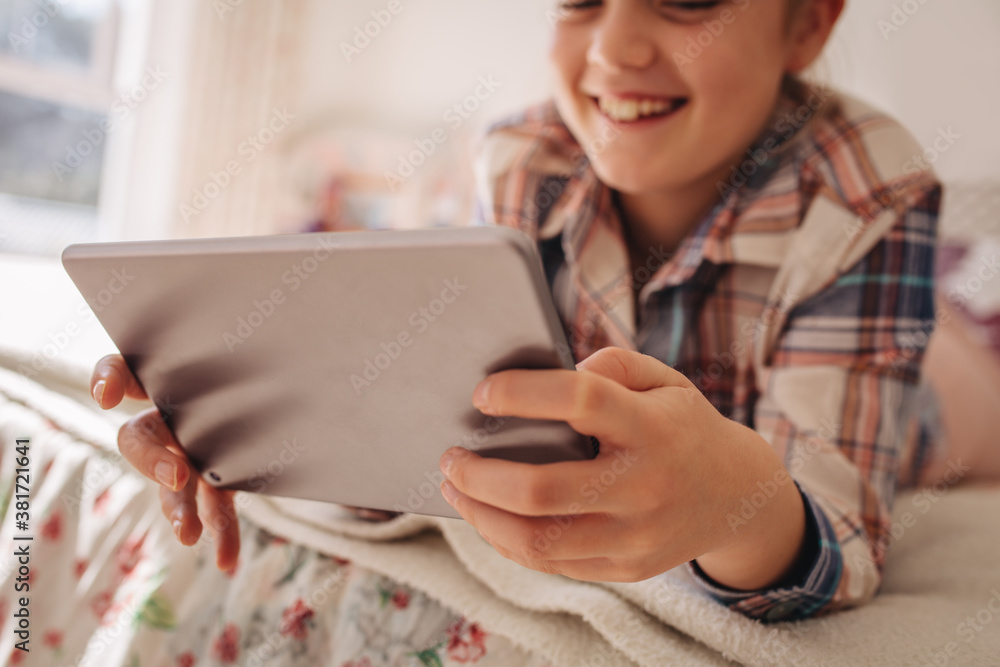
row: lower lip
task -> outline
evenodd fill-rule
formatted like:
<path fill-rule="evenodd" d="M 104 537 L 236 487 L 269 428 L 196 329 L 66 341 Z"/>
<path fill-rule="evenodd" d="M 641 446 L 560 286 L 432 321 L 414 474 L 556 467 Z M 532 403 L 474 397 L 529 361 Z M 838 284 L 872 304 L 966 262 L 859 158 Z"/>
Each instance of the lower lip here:
<path fill-rule="evenodd" d="M 675 108 L 668 113 L 657 115 L 644 116 L 632 121 L 624 121 L 616 120 L 606 115 L 600 108 L 597 99 L 591 97 L 591 101 L 599 114 L 607 123 L 618 129 L 644 129 L 671 119 L 680 111 L 687 107 L 688 102 L 686 102 Z"/>

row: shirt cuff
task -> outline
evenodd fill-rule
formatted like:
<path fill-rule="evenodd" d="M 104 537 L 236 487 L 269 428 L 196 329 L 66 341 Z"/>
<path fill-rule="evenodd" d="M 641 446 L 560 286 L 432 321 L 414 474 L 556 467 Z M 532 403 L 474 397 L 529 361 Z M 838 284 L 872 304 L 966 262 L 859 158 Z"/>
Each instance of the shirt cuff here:
<path fill-rule="evenodd" d="M 796 481 L 806 512 L 806 533 L 800 558 L 786 580 L 774 587 L 752 591 L 743 591 L 730 588 L 716 582 L 703 572 L 694 560 L 686 564 L 701 588 L 718 601 L 750 617 L 766 621 L 798 620 L 811 617 L 829 603 L 838 587 L 843 567 L 841 550 L 831 523 L 822 510 Z"/>

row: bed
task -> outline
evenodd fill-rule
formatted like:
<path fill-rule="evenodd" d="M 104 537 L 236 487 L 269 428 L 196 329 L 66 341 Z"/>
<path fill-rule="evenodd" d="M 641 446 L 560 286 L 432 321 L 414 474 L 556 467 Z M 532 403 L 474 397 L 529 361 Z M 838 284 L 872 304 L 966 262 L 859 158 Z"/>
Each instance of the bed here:
<path fill-rule="evenodd" d="M 87 383 L 94 360 L 114 349 L 54 260 L 10 256 L 0 264 L 7 314 L 0 342 L 0 541 L 3 545 L 0 561 L 0 659 L 12 664 L 79 665 L 312 664 L 377 665 L 375 649 L 412 639 L 415 628 L 393 622 L 345 637 L 345 619 L 356 619 L 363 605 L 417 609 L 438 634 L 424 651 L 403 652 L 385 664 L 634 665 L 1000 665 L 1000 486 L 941 486 L 898 496 L 891 543 L 882 593 L 867 606 L 814 620 L 765 625 L 731 612 L 705 597 L 681 568 L 636 584 L 590 584 L 527 570 L 498 556 L 464 521 L 408 515 L 380 524 L 357 521 L 331 505 L 243 494 L 237 497 L 245 552 L 259 558 L 290 558 L 303 546 L 323 555 L 306 584 L 315 595 L 325 584 L 321 574 L 346 566 L 370 574 L 371 589 L 337 580 L 323 602 L 293 609 L 281 626 L 282 654 L 266 634 L 233 636 L 215 632 L 219 610 L 204 608 L 195 594 L 211 588 L 229 608 L 240 608 L 242 593 L 257 582 L 203 566 L 212 549 L 204 540 L 191 549 L 177 544 L 161 514 L 154 484 L 133 472 L 116 451 L 117 426 L 144 405 L 127 401 L 121 408 L 101 414 L 88 396 Z M 29 440 L 31 531 L 17 531 L 16 440 Z M 31 654 L 15 650 L 19 576 L 31 585 Z M 326 649 L 314 655 L 287 648 L 306 630 L 325 633 Z M 31 533 L 35 567 L 25 576 L 14 552 L 24 545 L 13 538 Z M 167 651 L 178 640 L 179 628 L 192 628 L 203 650 Z M 287 576 L 301 577 L 307 569 L 297 562 Z M 991 283 L 981 298 L 994 299 L 998 290 Z"/>

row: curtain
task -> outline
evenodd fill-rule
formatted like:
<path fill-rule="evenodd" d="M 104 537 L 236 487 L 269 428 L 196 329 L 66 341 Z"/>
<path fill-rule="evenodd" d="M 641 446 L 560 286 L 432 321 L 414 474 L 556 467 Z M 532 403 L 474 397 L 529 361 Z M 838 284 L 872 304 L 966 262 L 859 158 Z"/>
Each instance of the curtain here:
<path fill-rule="evenodd" d="M 276 223 L 283 146 L 295 132 L 298 118 L 297 105 L 301 41 L 308 0 L 214 0 L 195 3 L 190 22 L 190 55 L 183 109 L 180 120 L 176 189 L 177 208 L 170 235 L 177 237 L 203 237 L 273 233 Z"/>

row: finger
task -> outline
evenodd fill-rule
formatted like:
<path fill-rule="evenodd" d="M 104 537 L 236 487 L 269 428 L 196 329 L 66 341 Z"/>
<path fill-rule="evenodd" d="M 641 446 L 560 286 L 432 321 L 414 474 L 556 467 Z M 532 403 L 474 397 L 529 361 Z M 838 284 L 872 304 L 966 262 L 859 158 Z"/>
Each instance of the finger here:
<path fill-rule="evenodd" d="M 96 402 L 104 409 L 112 408 L 119 404 L 124 396 L 136 399 L 148 399 L 147 394 L 129 368 L 120 354 L 107 355 L 99 360 L 95 366 L 90 382 L 90 391 Z"/>
<path fill-rule="evenodd" d="M 596 582 L 609 582 L 632 583 L 648 579 L 666 571 L 666 569 L 657 571 L 644 565 L 639 561 L 631 559 L 617 559 L 609 557 L 600 557 L 569 560 L 547 560 L 527 561 L 514 554 L 509 555 L 498 549 L 497 550 L 501 555 L 528 568 L 548 574 L 556 574 L 581 581 Z"/>
<path fill-rule="evenodd" d="M 583 513 L 541 517 L 529 517 L 521 516 L 482 502 L 455 490 L 454 501 L 449 500 L 453 507 L 495 547 L 501 546 L 508 551 L 519 554 L 527 561 L 542 560 L 575 559 L 604 556 L 628 546 L 628 541 L 623 539 L 624 526 L 616 516 L 608 513 Z M 442 492 L 447 500 L 454 487 L 448 489 L 448 482 L 444 482 Z"/>
<path fill-rule="evenodd" d="M 198 481 L 198 510 L 203 523 L 208 527 L 216 546 L 216 564 L 218 569 L 224 571 L 232 569 L 236 564 L 240 547 L 239 526 L 233 498 L 235 492 L 215 488 L 199 476 Z"/>
<path fill-rule="evenodd" d="M 576 535 L 581 539 L 575 544 L 568 540 L 560 542 L 560 546 L 541 549 L 534 545 L 521 549 L 522 543 L 508 543 L 503 535 L 503 529 L 499 519 L 491 518 L 491 509 L 498 512 L 497 518 L 503 513 L 459 493 L 454 507 L 464 519 L 477 528 L 482 536 L 500 555 L 525 567 L 548 574 L 557 574 L 584 581 L 599 581 L 634 582 L 659 574 L 643 566 L 641 560 L 604 554 L 571 558 L 561 558 L 557 555 L 570 555 L 576 547 L 579 554 L 598 553 L 599 549 L 593 547 L 594 540 L 585 538 L 589 532 L 582 524 Z M 586 515 L 598 522 L 597 515 Z M 523 527 L 514 526 L 513 530 L 520 531 Z M 566 531 L 565 536 L 572 534 Z M 519 533 L 521 540 L 524 534 Z M 443 482 L 442 487 L 449 483 Z"/>
<path fill-rule="evenodd" d="M 640 422 L 636 413 L 636 394 L 615 381 L 593 372 L 560 369 L 502 371 L 488 376 L 474 389 L 473 404 L 486 414 L 564 421 L 579 433 L 595 436 L 605 445 L 620 440 L 622 433 L 631 433 Z"/>
<path fill-rule="evenodd" d="M 171 523 L 176 537 L 180 543 L 186 546 L 191 546 L 197 542 L 202 532 L 203 527 L 198 515 L 197 500 L 196 496 L 198 481 L 198 475 L 189 475 L 187 483 L 178 491 L 174 491 L 166 486 L 160 486 L 159 494 L 163 513 Z"/>
<path fill-rule="evenodd" d="M 667 386 L 694 387 L 687 377 L 654 357 L 634 351 L 616 347 L 605 347 L 596 351 L 577 365 L 577 370 L 584 370 L 595 373 L 612 380 L 634 391 L 642 391 Z"/>
<path fill-rule="evenodd" d="M 175 452 L 181 450 L 172 433 L 163 420 L 156 407 L 151 407 L 141 412 L 129 420 L 120 428 L 118 436 L 118 446 L 122 454 L 136 470 L 150 479 L 166 486 L 175 491 L 179 490 L 188 482 L 190 471 L 186 460 Z"/>
<path fill-rule="evenodd" d="M 544 464 L 523 463 L 483 457 L 460 447 L 452 447 L 443 454 L 440 461 L 441 470 L 452 484 L 462 493 L 484 503 L 518 515 L 534 517 L 614 510 L 619 507 L 616 501 L 622 494 L 615 491 L 625 486 L 619 482 L 638 459 L 632 451 L 613 452 L 604 451 L 593 460 L 556 462 Z"/>

